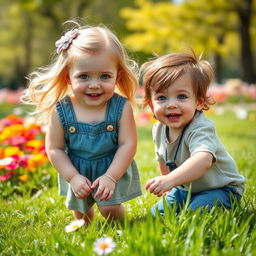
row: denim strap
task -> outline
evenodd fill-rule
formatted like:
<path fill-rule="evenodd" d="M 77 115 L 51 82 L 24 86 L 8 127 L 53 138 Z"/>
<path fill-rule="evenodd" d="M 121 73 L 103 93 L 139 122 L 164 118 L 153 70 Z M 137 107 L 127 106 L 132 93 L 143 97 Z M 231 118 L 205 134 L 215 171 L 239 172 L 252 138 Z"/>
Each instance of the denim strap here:
<path fill-rule="evenodd" d="M 119 121 L 121 117 L 124 105 L 127 99 L 115 93 L 113 97 L 111 99 L 108 106 L 106 118 L 105 122 L 114 122 L 117 124 L 117 128 L 119 125 Z"/>
<path fill-rule="evenodd" d="M 71 101 L 70 96 L 67 95 L 61 102 L 64 112 L 64 114 L 66 118 L 69 117 L 69 119 L 66 119 L 65 118 L 66 123 L 73 123 L 77 123 L 77 121 L 73 106 Z M 70 121 L 68 122 L 67 120 L 68 120 Z M 66 106 L 63 105 L 65 104 Z"/>

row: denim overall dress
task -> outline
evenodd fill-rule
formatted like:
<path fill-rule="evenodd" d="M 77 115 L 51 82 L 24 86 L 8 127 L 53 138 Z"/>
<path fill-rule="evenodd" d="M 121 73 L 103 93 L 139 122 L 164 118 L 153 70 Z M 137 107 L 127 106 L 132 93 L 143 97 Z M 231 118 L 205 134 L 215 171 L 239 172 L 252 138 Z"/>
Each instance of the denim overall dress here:
<path fill-rule="evenodd" d="M 86 177 L 92 182 L 105 173 L 110 165 L 118 148 L 118 137 L 119 121 L 121 117 L 124 105 L 127 99 L 115 93 L 108 103 L 104 121 L 97 123 L 88 123 L 78 122 L 76 117 L 70 97 L 68 96 L 58 102 L 56 106 L 57 111 L 64 130 L 66 147 L 66 152 L 72 163 L 76 168 L 80 174 Z M 139 173 L 134 159 L 127 171 L 117 183 L 115 189 L 114 193 L 110 200 L 106 201 L 101 201 L 97 198 L 93 198 L 93 196 L 96 192 L 96 188 L 91 195 L 84 199 L 80 199 L 76 198 L 69 183 L 67 183 L 59 174 L 59 190 L 60 194 L 67 196 L 66 201 L 67 208 L 79 211 L 86 214 L 91 206 L 96 202 L 97 205 L 106 205 L 119 204 L 141 195 L 141 191 Z"/>

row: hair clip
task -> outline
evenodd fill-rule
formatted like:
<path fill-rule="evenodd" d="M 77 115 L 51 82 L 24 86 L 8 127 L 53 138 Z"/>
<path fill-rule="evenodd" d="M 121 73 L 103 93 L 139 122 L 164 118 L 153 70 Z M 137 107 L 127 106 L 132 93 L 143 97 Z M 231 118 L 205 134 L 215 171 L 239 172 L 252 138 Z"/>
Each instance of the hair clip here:
<path fill-rule="evenodd" d="M 78 36 L 79 32 L 79 30 L 77 29 L 73 29 L 75 30 L 71 30 L 65 33 L 65 35 L 61 37 L 58 41 L 56 41 L 55 45 L 57 49 L 58 50 L 56 50 L 59 55 L 63 50 L 67 50 L 74 39 Z"/>

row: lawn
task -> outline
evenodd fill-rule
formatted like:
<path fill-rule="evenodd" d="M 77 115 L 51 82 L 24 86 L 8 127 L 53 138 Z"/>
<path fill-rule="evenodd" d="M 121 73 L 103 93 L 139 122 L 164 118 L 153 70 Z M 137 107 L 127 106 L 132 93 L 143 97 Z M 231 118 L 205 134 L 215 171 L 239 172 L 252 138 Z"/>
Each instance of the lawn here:
<path fill-rule="evenodd" d="M 15 194 L 11 197 L 0 198 L 0 255 L 97 255 L 94 251 L 94 243 L 96 239 L 103 237 L 112 237 L 116 245 L 111 255 L 151 256 L 158 255 L 184 255 L 188 256 L 199 255 L 247 255 L 245 256 L 256 255 L 256 209 L 255 183 L 256 149 L 255 145 L 256 133 L 256 125 L 255 112 L 251 113 L 251 117 L 244 120 L 238 120 L 232 110 L 221 115 L 217 115 L 212 112 L 208 112 L 208 117 L 216 122 L 218 134 L 229 152 L 236 160 L 239 170 L 246 178 L 246 190 L 240 207 L 230 210 L 214 209 L 210 212 L 192 212 L 185 209 L 177 216 L 171 210 L 166 217 L 153 219 L 148 212 L 150 208 L 158 199 L 144 190 L 142 196 L 124 204 L 128 215 L 123 223 L 110 223 L 104 220 L 97 212 L 96 217 L 90 226 L 81 228 L 75 232 L 65 233 L 65 225 L 69 224 L 73 219 L 70 212 L 64 207 L 64 198 L 57 194 L 56 173 L 50 166 L 48 171 L 54 180 L 54 185 L 48 187 L 44 186 L 34 193 L 23 191 L 22 196 Z M 140 170 L 142 187 L 148 179 L 158 174 L 154 153 L 154 147 L 151 137 L 151 123 L 146 126 L 138 126 L 139 141 L 136 160 Z"/>

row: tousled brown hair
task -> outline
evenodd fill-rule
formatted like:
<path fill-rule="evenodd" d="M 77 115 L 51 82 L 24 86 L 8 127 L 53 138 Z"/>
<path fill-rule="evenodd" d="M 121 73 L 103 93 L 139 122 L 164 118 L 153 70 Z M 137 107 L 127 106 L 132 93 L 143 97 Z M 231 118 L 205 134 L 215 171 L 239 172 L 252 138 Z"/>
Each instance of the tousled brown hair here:
<path fill-rule="evenodd" d="M 145 106 L 151 103 L 151 94 L 152 90 L 156 92 L 160 92 L 165 90 L 174 82 L 185 74 L 189 74 L 191 79 L 192 84 L 194 93 L 197 99 L 203 99 L 205 103 L 202 110 L 208 110 L 210 105 L 215 104 L 211 97 L 207 95 L 208 89 L 213 78 L 213 69 L 209 62 L 205 60 L 198 60 L 193 50 L 191 54 L 177 52 L 158 57 L 143 64 L 140 70 L 141 75 L 143 80 L 143 85 L 145 90 L 145 94 L 143 104 Z"/>

